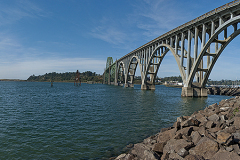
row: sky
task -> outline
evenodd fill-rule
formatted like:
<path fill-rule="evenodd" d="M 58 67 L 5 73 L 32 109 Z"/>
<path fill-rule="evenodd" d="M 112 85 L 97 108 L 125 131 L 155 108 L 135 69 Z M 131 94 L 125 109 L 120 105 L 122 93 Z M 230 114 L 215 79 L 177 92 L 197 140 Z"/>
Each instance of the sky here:
<path fill-rule="evenodd" d="M 227 3 L 231 1 L 223 0 L 203 0 L 199 1 L 187 0 L 0 0 L 0 79 L 26 79 L 32 75 L 42 75 L 46 73 L 55 72 L 59 73 L 80 71 L 81 72 L 90 71 L 102 74 L 106 65 L 107 57 L 113 57 L 114 60 L 118 59 L 139 47 L 161 35 L 203 14 Z M 235 80 L 236 78 L 240 79 L 240 48 L 239 46 L 240 38 L 237 38 L 232 41 L 219 58 L 209 78 L 213 80 L 230 79 Z M 158 73 L 158 77 L 175 76 L 181 75 L 174 57 L 168 53 L 163 61 Z"/>

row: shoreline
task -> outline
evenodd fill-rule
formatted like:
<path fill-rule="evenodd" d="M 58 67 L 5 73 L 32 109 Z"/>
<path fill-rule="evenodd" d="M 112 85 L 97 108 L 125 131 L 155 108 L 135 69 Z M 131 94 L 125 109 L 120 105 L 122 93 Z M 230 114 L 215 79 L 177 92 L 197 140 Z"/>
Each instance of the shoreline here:
<path fill-rule="evenodd" d="M 160 159 L 162 160 L 166 159 L 193 160 L 191 159 L 202 160 L 208 159 L 215 160 L 240 160 L 240 97 L 238 96 L 236 97 L 220 101 L 219 104 L 216 103 L 209 106 L 202 110 L 194 112 L 191 116 L 186 116 L 178 117 L 175 123 L 170 127 L 166 128 L 162 128 L 160 132 L 143 140 L 141 143 L 127 145 L 126 147 L 130 150 L 125 153 L 121 154 L 117 157 L 110 158 L 117 160 L 139 160 L 137 159 L 156 160 Z"/>

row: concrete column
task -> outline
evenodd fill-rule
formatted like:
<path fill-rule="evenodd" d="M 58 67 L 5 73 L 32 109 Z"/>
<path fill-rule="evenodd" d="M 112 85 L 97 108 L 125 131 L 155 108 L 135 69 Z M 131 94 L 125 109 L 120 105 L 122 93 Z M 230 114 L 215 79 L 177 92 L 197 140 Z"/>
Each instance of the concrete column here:
<path fill-rule="evenodd" d="M 146 72 L 147 59 L 147 49 L 145 49 L 144 58 L 144 72 Z"/>
<path fill-rule="evenodd" d="M 179 44 L 178 40 L 178 36 L 176 34 L 175 39 L 175 54 L 178 55 L 178 42 Z"/>
<path fill-rule="evenodd" d="M 184 33 L 182 33 L 181 42 L 181 55 L 180 64 L 183 68 L 184 54 L 184 48 L 185 38 Z"/>
<path fill-rule="evenodd" d="M 115 76 L 114 81 L 115 85 L 118 85 L 117 78 L 118 80 L 118 63 L 116 58 L 116 63 L 115 72 Z"/>
<path fill-rule="evenodd" d="M 191 64 L 191 55 L 190 57 L 191 53 L 191 32 L 192 31 L 188 30 L 188 45 L 187 60 L 187 70 L 186 79 L 188 79 L 190 72 L 191 66 L 190 62 Z"/>
<path fill-rule="evenodd" d="M 202 50 L 206 42 L 206 26 L 207 25 L 203 24 L 202 35 L 202 41 L 201 48 Z"/>
<path fill-rule="evenodd" d="M 219 17 L 219 26 L 223 24 L 224 23 L 222 17 Z"/>
<path fill-rule="evenodd" d="M 224 22 L 223 18 L 221 17 L 219 17 L 219 26 L 223 24 Z M 227 29 L 224 29 L 224 40 L 227 39 Z"/>
<path fill-rule="evenodd" d="M 173 47 L 173 40 L 171 36 L 170 41 L 170 46 Z"/>
<path fill-rule="evenodd" d="M 198 37 L 199 31 L 197 27 L 195 27 L 195 31 L 194 40 L 194 63 L 196 61 L 198 54 Z"/>
<path fill-rule="evenodd" d="M 224 29 L 224 40 L 228 39 L 227 38 L 227 29 Z"/>
<path fill-rule="evenodd" d="M 125 73 L 125 80 L 124 87 L 126 88 L 130 87 L 129 86 L 127 78 L 127 73 Z"/>
<path fill-rule="evenodd" d="M 109 65 L 109 73 L 108 80 L 108 84 L 111 85 L 111 66 L 110 68 L 111 62 Z"/>
<path fill-rule="evenodd" d="M 202 34 L 202 38 L 201 49 L 202 50 L 206 42 L 206 26 L 207 25 L 203 24 Z M 200 84 L 202 82 L 203 78 L 203 71 L 200 71 Z M 203 58 L 200 64 L 200 68 L 203 68 Z"/>
<path fill-rule="evenodd" d="M 237 23 L 235 23 L 234 25 L 233 23 L 234 31 L 234 32 L 237 31 Z"/>
<path fill-rule="evenodd" d="M 105 74 L 106 70 L 105 69 L 103 76 L 103 84 L 105 84 Z"/>
<path fill-rule="evenodd" d="M 143 59 L 144 61 L 143 54 L 143 49 L 141 52 L 141 72 L 143 72 Z"/>

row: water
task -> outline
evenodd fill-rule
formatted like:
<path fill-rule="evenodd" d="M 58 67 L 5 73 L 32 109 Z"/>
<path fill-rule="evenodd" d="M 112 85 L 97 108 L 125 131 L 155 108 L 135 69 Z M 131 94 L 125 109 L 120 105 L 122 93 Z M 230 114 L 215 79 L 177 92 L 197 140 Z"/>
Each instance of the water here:
<path fill-rule="evenodd" d="M 134 89 L 97 84 L 92 85 L 88 84 L 82 84 L 82 86 L 75 86 L 71 83 L 55 83 L 50 88 L 50 83 L 30 82 L 0 82 L 0 159 L 103 159 L 118 155 L 127 144 L 140 142 L 145 138 L 158 132 L 161 128 L 170 126 L 176 121 L 176 117 L 184 115 L 190 115 L 195 111 L 202 109 L 209 105 L 231 97 L 209 95 L 209 98 L 187 98 L 181 97 L 181 88 L 170 88 L 163 86 L 156 86 L 156 91 L 144 91 L 140 89 L 140 85 L 135 85 Z"/>

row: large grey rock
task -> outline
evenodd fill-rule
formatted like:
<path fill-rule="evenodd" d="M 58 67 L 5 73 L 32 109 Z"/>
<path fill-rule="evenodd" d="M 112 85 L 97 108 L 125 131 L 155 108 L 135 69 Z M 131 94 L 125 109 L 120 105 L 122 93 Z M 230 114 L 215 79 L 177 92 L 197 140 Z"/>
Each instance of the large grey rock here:
<path fill-rule="evenodd" d="M 221 121 L 226 121 L 227 119 L 226 115 L 221 115 L 219 116 Z"/>
<path fill-rule="evenodd" d="M 169 158 L 169 153 L 163 153 L 162 157 L 161 155 L 161 160 L 168 160 Z"/>
<path fill-rule="evenodd" d="M 201 123 L 208 121 L 206 117 L 202 117 L 198 119 Z M 201 124 L 200 123 L 200 125 L 201 125 Z"/>
<path fill-rule="evenodd" d="M 217 138 L 217 142 L 220 144 L 224 145 L 228 145 L 232 140 L 232 135 L 229 133 L 224 132 L 220 132 L 219 134 L 218 132 Z"/>
<path fill-rule="evenodd" d="M 234 144 L 233 146 L 232 144 L 233 151 L 239 155 L 240 155 L 240 149 L 238 144 Z"/>
<path fill-rule="evenodd" d="M 219 116 L 216 114 L 214 114 L 210 116 L 209 115 L 208 120 L 213 121 L 219 121 Z"/>
<path fill-rule="evenodd" d="M 187 155 L 188 155 L 188 151 L 184 148 L 181 148 L 177 153 L 179 156 L 184 157 Z"/>
<path fill-rule="evenodd" d="M 119 155 L 115 160 L 123 160 L 127 154 L 124 153 L 124 154 Z"/>
<path fill-rule="evenodd" d="M 163 152 L 164 153 L 177 153 L 180 149 L 185 148 L 186 150 L 192 147 L 193 145 L 193 143 L 191 142 L 187 142 L 186 140 L 182 139 L 177 140 L 175 139 L 171 139 L 171 141 L 170 139 L 164 147 Z"/>
<path fill-rule="evenodd" d="M 157 142 L 166 142 L 171 139 L 171 138 L 175 136 L 176 132 L 177 129 L 175 128 L 173 129 L 171 129 L 161 133 L 159 133 L 157 140 Z"/>
<path fill-rule="evenodd" d="M 228 152 L 224 150 L 221 150 L 215 154 L 211 160 L 240 160 L 240 156 L 234 152 Z"/>
<path fill-rule="evenodd" d="M 136 143 L 131 151 L 132 154 L 137 156 L 138 159 L 144 159 L 155 160 L 159 159 L 158 155 L 154 152 L 148 147 L 145 145 L 141 143 L 138 143 L 137 145 Z"/>
<path fill-rule="evenodd" d="M 234 143 L 240 143 L 240 130 L 236 131 L 236 132 L 231 135 L 233 135 L 233 139 Z"/>
<path fill-rule="evenodd" d="M 193 130 L 193 127 L 188 127 L 184 128 L 176 132 L 176 135 L 180 133 L 183 135 L 185 135 L 190 136 Z"/>
<path fill-rule="evenodd" d="M 195 118 L 190 117 L 190 118 L 182 122 L 181 125 L 183 127 L 195 126 L 199 126 L 200 122 L 201 121 L 199 121 Z"/>
<path fill-rule="evenodd" d="M 199 130 L 198 131 L 200 135 L 205 135 L 205 131 L 206 131 L 204 126 L 199 127 Z"/>
<path fill-rule="evenodd" d="M 183 160 L 185 160 L 183 158 L 176 153 L 172 153 L 170 154 L 169 155 L 169 159 Z"/>
<path fill-rule="evenodd" d="M 153 150 L 152 148 L 153 151 L 162 153 L 163 151 L 163 149 L 167 142 L 161 142 L 157 143 L 153 145 Z"/>
<path fill-rule="evenodd" d="M 196 132 L 193 132 L 191 136 L 192 138 L 192 142 L 196 145 L 201 138 L 202 138 L 198 131 L 194 131 Z"/>
<path fill-rule="evenodd" d="M 235 129 L 240 129 L 240 117 L 234 117 L 233 120 L 234 118 L 234 122 L 233 125 L 237 128 Z"/>
<path fill-rule="evenodd" d="M 232 134 L 230 133 L 235 133 L 236 131 L 236 127 L 234 126 L 229 126 L 231 127 L 227 127 L 222 131 Z"/>
<path fill-rule="evenodd" d="M 196 155 L 200 155 L 204 157 L 206 159 L 210 159 L 216 152 L 217 154 L 218 149 L 219 149 L 218 145 L 219 144 L 214 141 L 206 137 L 203 137 L 197 144 L 195 148 L 194 149 L 194 150 L 196 154 Z"/>
<path fill-rule="evenodd" d="M 199 155 L 192 155 L 191 154 L 187 155 L 184 159 L 185 160 L 205 160 L 205 158 Z"/>
<path fill-rule="evenodd" d="M 207 121 L 206 125 L 206 129 L 207 128 L 209 129 L 213 127 L 214 123 L 213 121 Z"/>
<path fill-rule="evenodd" d="M 173 128 L 177 128 L 175 129 L 179 130 L 181 126 L 181 122 L 176 121 L 173 125 Z"/>
<path fill-rule="evenodd" d="M 215 127 L 213 128 L 208 129 L 209 132 L 214 133 L 219 131 L 223 129 L 219 127 Z"/>
<path fill-rule="evenodd" d="M 226 111 L 232 107 L 221 107 L 220 110 L 222 111 Z"/>

